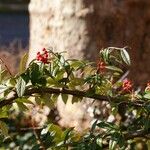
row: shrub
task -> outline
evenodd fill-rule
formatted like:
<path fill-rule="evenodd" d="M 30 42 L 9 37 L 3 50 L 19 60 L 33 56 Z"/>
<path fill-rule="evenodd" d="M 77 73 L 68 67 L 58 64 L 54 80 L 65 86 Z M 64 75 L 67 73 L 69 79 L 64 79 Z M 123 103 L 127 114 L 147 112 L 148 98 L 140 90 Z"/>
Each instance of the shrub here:
<path fill-rule="evenodd" d="M 150 83 L 147 84 L 146 88 L 142 90 L 137 89 L 131 81 L 123 75 L 127 71 L 130 64 L 130 58 L 126 48 L 120 48 L 110 47 L 100 51 L 97 64 L 91 62 L 80 60 L 70 59 L 66 59 L 63 57 L 63 53 L 54 53 L 52 50 L 44 48 L 42 52 L 37 52 L 37 58 L 32 61 L 26 69 L 27 53 L 22 59 L 20 65 L 20 72 L 14 76 L 10 75 L 9 70 L 5 69 L 5 66 L 1 65 L 0 78 L 1 85 L 0 86 L 0 129 L 1 133 L 0 138 L 1 147 L 11 149 L 17 148 L 20 149 L 45 149 L 54 150 L 60 149 L 64 150 L 67 149 L 82 150 L 87 149 L 91 150 L 108 149 L 112 150 L 115 149 L 134 149 L 141 147 L 147 150 L 150 146 L 149 142 L 150 134 Z M 65 104 L 68 99 L 68 95 L 72 95 L 72 103 L 80 101 L 85 97 L 88 100 L 105 101 L 109 103 L 111 107 L 111 112 L 115 117 L 117 113 L 122 116 L 122 120 L 109 122 L 104 119 L 96 119 L 91 128 L 81 133 L 74 130 L 74 128 L 68 128 L 64 129 L 48 120 L 43 126 L 37 126 L 36 122 L 31 121 L 26 127 L 26 125 L 29 118 L 26 120 L 22 121 L 23 114 L 27 111 L 30 106 L 37 104 L 41 106 L 47 105 L 50 109 L 54 109 L 58 96 L 61 96 Z M 20 110 L 19 116 L 13 115 L 17 108 Z"/>

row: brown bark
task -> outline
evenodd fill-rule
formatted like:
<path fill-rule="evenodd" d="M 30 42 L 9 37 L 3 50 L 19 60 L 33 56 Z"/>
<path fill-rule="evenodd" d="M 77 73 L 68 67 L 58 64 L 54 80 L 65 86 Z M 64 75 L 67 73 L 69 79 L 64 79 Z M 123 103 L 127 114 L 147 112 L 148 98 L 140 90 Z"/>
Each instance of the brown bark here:
<path fill-rule="evenodd" d="M 102 48 L 110 46 L 122 47 L 127 46 L 131 47 L 130 53 L 132 58 L 132 63 L 133 65 L 131 69 L 131 77 L 135 80 L 137 84 L 141 84 L 149 79 L 150 69 L 149 65 L 150 61 L 149 57 L 150 55 L 150 15 L 150 0 L 128 0 L 124 1 L 118 0 L 79 0 L 81 1 L 75 0 L 50 0 L 39 0 L 38 2 L 35 0 L 31 0 L 29 7 L 30 15 L 30 50 L 31 48 L 30 57 L 30 61 L 35 55 L 36 51 L 43 47 L 52 47 L 58 51 L 68 51 L 68 57 L 79 58 L 84 58 L 91 59 L 95 61 L 97 57 L 98 51 Z"/>

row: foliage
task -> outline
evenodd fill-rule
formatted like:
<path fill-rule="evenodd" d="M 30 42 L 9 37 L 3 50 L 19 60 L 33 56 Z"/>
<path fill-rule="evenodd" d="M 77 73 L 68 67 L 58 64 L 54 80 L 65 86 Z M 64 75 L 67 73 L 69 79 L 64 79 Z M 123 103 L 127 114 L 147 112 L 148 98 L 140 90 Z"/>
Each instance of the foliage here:
<path fill-rule="evenodd" d="M 127 70 L 130 63 L 130 58 L 126 48 L 120 48 L 110 47 L 100 51 L 97 64 L 82 60 L 66 59 L 63 57 L 63 53 L 55 53 L 51 50 L 43 49 L 43 53 L 38 53 L 37 58 L 32 61 L 28 66 L 28 68 L 25 68 L 25 63 L 27 60 L 27 54 L 22 58 L 20 66 L 20 72 L 14 76 L 11 75 L 5 66 L 1 65 L 0 70 L 0 141 L 1 149 L 30 149 L 34 150 L 41 149 L 55 150 L 59 149 L 64 150 L 66 149 L 81 150 L 87 149 L 92 150 L 108 149 L 112 150 L 117 149 L 137 149 L 140 143 L 145 150 L 150 148 L 150 102 L 150 86 L 149 82 L 144 90 L 135 90 L 132 82 L 128 79 L 124 79 L 124 74 Z M 80 101 L 84 98 L 90 98 L 90 100 L 103 101 L 109 102 L 111 108 L 111 112 L 115 117 L 117 113 L 121 115 L 120 109 L 123 109 L 123 116 L 126 120 L 108 122 L 107 120 L 96 119 L 92 126 L 89 130 L 80 133 L 74 130 L 74 128 L 68 128 L 64 129 L 49 120 L 42 126 L 37 126 L 35 122 L 31 121 L 29 125 L 25 124 L 27 121 L 21 122 L 24 115 L 32 105 L 47 106 L 52 110 L 57 102 L 58 97 L 60 95 L 65 104 L 68 99 L 68 95 L 72 95 L 72 103 Z M 16 116 L 16 109 L 18 110 L 18 114 Z"/>

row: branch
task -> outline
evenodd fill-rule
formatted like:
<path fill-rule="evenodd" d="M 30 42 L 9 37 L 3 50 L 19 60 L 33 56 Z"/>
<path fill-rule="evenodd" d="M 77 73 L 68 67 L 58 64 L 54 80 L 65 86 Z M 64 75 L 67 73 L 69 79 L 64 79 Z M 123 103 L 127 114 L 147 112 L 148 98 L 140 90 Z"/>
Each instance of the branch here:
<path fill-rule="evenodd" d="M 149 135 L 150 134 L 150 130 L 139 130 L 135 131 L 133 132 L 134 131 L 126 133 L 124 136 L 126 140 L 132 139 L 138 137 L 144 137 Z"/>
<path fill-rule="evenodd" d="M 125 133 L 123 134 L 124 138 L 124 140 L 127 140 L 125 141 L 130 140 L 136 138 L 143 138 L 150 139 L 149 134 L 150 136 L 150 130 L 145 130 L 141 129 L 141 130 L 134 131 Z M 108 149 L 109 145 L 109 142 L 104 143 L 106 144 L 103 143 L 103 149 Z M 108 141 L 112 138 L 110 137 L 106 140 Z"/>
<path fill-rule="evenodd" d="M 60 88 L 62 89 L 58 88 L 49 88 L 43 87 L 41 88 L 30 88 L 26 90 L 24 96 L 31 96 L 32 94 L 39 93 L 39 94 L 41 93 L 58 94 L 66 94 L 78 97 L 79 97 L 83 98 L 82 97 L 94 99 L 99 101 L 103 101 L 112 102 L 117 104 L 121 104 L 122 103 L 128 105 L 139 107 L 141 107 L 145 106 L 145 103 L 143 101 L 137 100 L 133 101 L 129 101 L 124 98 L 124 99 L 122 98 L 106 96 L 97 94 L 89 94 L 88 91 L 71 90 L 70 89 Z M 12 104 L 14 100 L 18 98 L 18 96 L 16 92 L 12 95 L 12 96 L 1 101 L 0 102 L 0 108 L 2 108 L 4 106 Z"/>
<path fill-rule="evenodd" d="M 0 108 L 2 108 L 4 106 L 12 104 L 14 100 L 18 98 L 18 96 L 16 92 L 14 93 L 12 93 L 10 97 L 3 99 L 5 100 L 0 101 Z"/>

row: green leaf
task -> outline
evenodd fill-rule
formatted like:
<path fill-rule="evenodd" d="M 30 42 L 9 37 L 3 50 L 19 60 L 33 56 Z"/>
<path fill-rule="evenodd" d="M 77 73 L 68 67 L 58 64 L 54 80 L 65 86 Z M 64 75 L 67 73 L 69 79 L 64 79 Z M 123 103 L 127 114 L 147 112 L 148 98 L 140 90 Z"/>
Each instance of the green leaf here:
<path fill-rule="evenodd" d="M 121 56 L 124 62 L 128 65 L 130 65 L 131 64 L 130 59 L 130 57 L 127 51 L 123 48 L 124 49 L 121 49 L 120 53 L 121 51 Z"/>
<path fill-rule="evenodd" d="M 39 73 L 40 71 L 42 76 L 44 72 L 44 63 L 40 63 L 39 66 Z"/>
<path fill-rule="evenodd" d="M 114 108 L 113 106 L 111 110 L 113 115 L 117 115 L 118 111 L 118 106 L 114 106 Z"/>
<path fill-rule="evenodd" d="M 18 95 L 18 97 L 22 97 L 24 95 L 26 86 L 26 82 L 24 81 L 22 77 L 19 77 L 18 81 L 17 79 L 16 90 L 16 91 Z"/>
<path fill-rule="evenodd" d="M 6 86 L 1 84 L 0 87 L 0 93 L 2 93 L 8 89 L 8 87 Z"/>
<path fill-rule="evenodd" d="M 50 132 L 54 134 L 55 136 L 54 140 L 57 141 L 57 142 L 63 140 L 61 138 L 63 137 L 61 137 L 63 133 L 62 129 L 57 125 L 51 124 L 50 124 L 48 129 L 49 131 Z"/>
<path fill-rule="evenodd" d="M 35 98 L 36 104 L 41 105 L 43 101 L 43 99 L 37 96 Z"/>
<path fill-rule="evenodd" d="M 110 140 L 109 143 L 109 150 L 115 150 L 116 148 L 116 146 L 117 142 L 112 140 Z"/>
<path fill-rule="evenodd" d="M 66 94 L 61 94 L 62 99 L 65 104 L 66 104 L 68 99 L 68 95 Z"/>
<path fill-rule="evenodd" d="M 84 82 L 85 84 L 84 79 L 80 78 L 73 78 L 73 81 L 72 79 L 71 83 L 76 86 L 80 85 L 80 86 L 84 84 Z"/>
<path fill-rule="evenodd" d="M 21 103 L 33 104 L 34 103 L 29 100 L 29 99 L 22 97 L 20 98 L 18 98 L 14 101 Z"/>
<path fill-rule="evenodd" d="M 52 76 L 55 77 L 59 71 L 60 69 L 60 68 L 57 64 L 55 67 L 54 65 L 52 72 Z"/>
<path fill-rule="evenodd" d="M 58 100 L 58 96 L 60 95 L 56 94 L 52 94 L 51 98 L 53 102 L 56 102 Z"/>
<path fill-rule="evenodd" d="M 35 85 L 40 85 L 45 86 L 46 84 L 46 79 L 44 75 L 43 74 L 43 70 L 42 69 L 44 66 L 41 68 L 41 66 L 37 65 L 39 64 L 33 63 L 30 68 L 30 72 L 29 70 L 30 73 L 29 74 L 31 81 L 32 84 Z"/>
<path fill-rule="evenodd" d="M 26 83 L 27 84 L 28 83 L 30 79 L 29 75 L 29 71 L 27 71 L 19 76 L 23 77 L 22 78 Z"/>
<path fill-rule="evenodd" d="M 40 77 L 37 83 L 38 84 L 44 86 L 45 86 L 47 82 L 45 77 L 41 77 L 41 79 Z"/>
<path fill-rule="evenodd" d="M 24 104 L 20 102 L 16 102 L 21 112 L 22 110 L 23 112 L 29 109 L 28 108 L 25 104 Z"/>
<path fill-rule="evenodd" d="M 47 133 L 49 129 L 48 127 L 44 128 L 43 128 L 41 132 L 41 135 L 47 134 Z"/>
<path fill-rule="evenodd" d="M 96 141 L 97 145 L 100 146 L 101 149 L 103 147 L 103 143 L 101 142 L 103 142 L 102 138 L 97 138 Z"/>
<path fill-rule="evenodd" d="M 96 120 L 93 124 L 91 130 L 92 133 L 95 129 L 97 125 L 98 120 Z"/>
<path fill-rule="evenodd" d="M 106 68 L 110 70 L 115 71 L 122 73 L 124 72 L 119 68 L 114 66 L 106 66 Z"/>
<path fill-rule="evenodd" d="M 98 127 L 110 130 L 115 130 L 119 128 L 114 124 L 110 122 L 105 122 L 103 121 L 97 124 Z"/>
<path fill-rule="evenodd" d="M 147 131 L 150 127 L 150 119 L 145 119 L 144 122 L 144 127 Z"/>
<path fill-rule="evenodd" d="M 11 79 L 8 79 L 6 84 L 8 85 L 6 86 L 13 87 L 16 85 L 16 79 L 14 78 L 9 78 Z"/>
<path fill-rule="evenodd" d="M 26 64 L 28 59 L 28 53 L 25 53 L 22 58 L 20 62 L 19 69 L 20 73 L 24 72 L 26 68 Z"/>
<path fill-rule="evenodd" d="M 106 62 L 110 61 L 109 60 L 109 55 L 111 51 L 109 51 L 111 50 L 107 48 L 100 51 L 100 57 L 102 57 L 102 59 Z"/>
<path fill-rule="evenodd" d="M 30 76 L 32 84 L 35 85 L 38 81 L 41 76 L 41 74 L 39 70 L 39 65 L 38 65 L 35 63 L 34 62 L 31 66 L 30 71 Z"/>
<path fill-rule="evenodd" d="M 82 100 L 82 98 L 74 96 L 72 98 L 72 104 L 76 103 Z"/>
<path fill-rule="evenodd" d="M 71 68 L 72 67 L 76 70 L 77 70 L 83 67 L 84 65 L 85 67 L 85 62 L 80 60 L 72 60 L 71 64 Z"/>
<path fill-rule="evenodd" d="M 60 69 L 57 73 L 55 77 L 56 80 L 58 81 L 62 79 L 63 79 L 65 71 L 64 69 Z"/>
<path fill-rule="evenodd" d="M 143 97 L 146 99 L 150 99 L 150 92 L 148 93 L 146 93 Z"/>
<path fill-rule="evenodd" d="M 104 58 L 105 62 L 109 61 L 109 56 L 110 50 L 109 49 L 105 49 L 105 51 L 104 55 L 105 53 L 104 57 L 105 59 Z"/>
<path fill-rule="evenodd" d="M 63 56 L 59 55 L 59 57 L 61 65 L 64 65 L 65 64 L 65 60 Z"/>
<path fill-rule="evenodd" d="M 1 133 L 5 136 L 8 136 L 8 128 L 6 124 L 4 122 L 0 121 L 0 129 Z"/>
<path fill-rule="evenodd" d="M 6 80 L 7 74 L 8 76 L 8 71 L 6 70 L 1 70 L 0 75 L 0 84 L 5 78 Z"/>
<path fill-rule="evenodd" d="M 63 132 L 62 136 L 64 143 L 65 145 L 67 141 L 70 137 L 71 139 L 71 134 L 74 128 L 73 126 L 72 128 L 68 128 Z"/>
<path fill-rule="evenodd" d="M 40 103 L 42 102 L 51 109 L 54 108 L 54 107 L 56 103 L 55 99 L 54 101 L 55 97 L 54 99 L 50 98 L 53 96 L 51 94 L 47 93 L 43 94 L 41 97 L 37 97 L 36 100 L 36 101 L 38 104 L 42 104 Z"/>
<path fill-rule="evenodd" d="M 5 106 L 1 108 L 0 109 L 0 118 L 8 118 L 8 112 L 9 108 Z"/>

